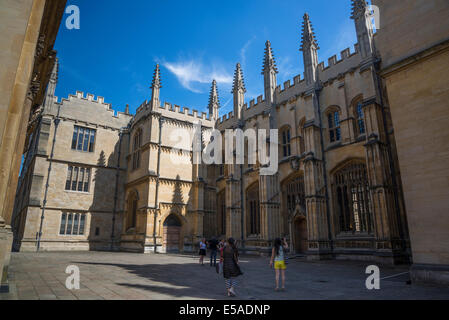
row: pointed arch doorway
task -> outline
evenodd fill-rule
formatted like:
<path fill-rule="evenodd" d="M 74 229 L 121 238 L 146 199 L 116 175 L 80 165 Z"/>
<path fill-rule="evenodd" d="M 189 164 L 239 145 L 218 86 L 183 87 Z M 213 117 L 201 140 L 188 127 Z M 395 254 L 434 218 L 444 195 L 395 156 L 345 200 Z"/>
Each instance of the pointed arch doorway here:
<path fill-rule="evenodd" d="M 305 254 L 308 249 L 308 237 L 307 220 L 304 214 L 298 208 L 295 213 L 295 215 L 293 218 L 292 228 L 293 230 L 293 244 L 294 252 L 298 254 Z"/>
<path fill-rule="evenodd" d="M 181 229 L 182 225 L 178 217 L 174 214 L 170 214 L 165 220 L 163 224 L 163 251 L 166 253 L 179 253 L 180 249 Z"/>

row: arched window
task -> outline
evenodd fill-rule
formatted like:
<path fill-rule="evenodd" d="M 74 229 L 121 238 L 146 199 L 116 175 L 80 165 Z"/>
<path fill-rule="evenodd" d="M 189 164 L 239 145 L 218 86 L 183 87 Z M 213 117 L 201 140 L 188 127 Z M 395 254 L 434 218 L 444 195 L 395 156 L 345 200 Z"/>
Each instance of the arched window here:
<path fill-rule="evenodd" d="M 364 134 L 365 134 L 365 129 L 364 114 L 363 109 L 362 102 L 358 102 L 355 107 L 355 114 L 357 121 L 357 132 L 359 135 Z"/>
<path fill-rule="evenodd" d="M 259 183 L 255 183 L 250 187 L 248 188 L 246 194 L 247 212 L 247 235 L 256 235 L 260 234 L 260 212 L 259 189 Z"/>
<path fill-rule="evenodd" d="M 291 147 L 290 143 L 291 139 L 290 131 L 290 127 L 286 126 L 281 131 L 281 143 L 282 157 L 287 157 L 291 155 Z"/>
<path fill-rule="evenodd" d="M 133 149 L 132 160 L 133 162 L 132 166 L 133 170 L 139 168 L 140 164 L 140 151 L 142 136 L 142 130 L 140 129 L 139 128 L 134 136 L 133 145 Z"/>
<path fill-rule="evenodd" d="M 339 141 L 341 140 L 341 136 L 339 111 L 337 110 L 331 110 L 327 115 L 328 124 L 329 132 L 329 140 L 331 143 L 334 142 Z"/>
<path fill-rule="evenodd" d="M 225 191 L 223 191 L 218 194 L 217 199 L 218 220 L 218 231 L 220 235 L 226 235 L 226 210 L 225 195 Z"/>
<path fill-rule="evenodd" d="M 334 174 L 333 193 L 335 201 L 335 207 L 337 212 L 340 232 L 356 232 L 373 233 L 372 222 L 370 209 L 369 184 L 368 184 L 366 168 L 363 163 L 351 163 L 339 170 Z"/>
<path fill-rule="evenodd" d="M 127 229 L 134 228 L 136 227 L 137 218 L 138 200 L 138 196 L 136 192 L 133 192 L 128 201 L 128 208 L 127 221 L 126 225 Z"/>

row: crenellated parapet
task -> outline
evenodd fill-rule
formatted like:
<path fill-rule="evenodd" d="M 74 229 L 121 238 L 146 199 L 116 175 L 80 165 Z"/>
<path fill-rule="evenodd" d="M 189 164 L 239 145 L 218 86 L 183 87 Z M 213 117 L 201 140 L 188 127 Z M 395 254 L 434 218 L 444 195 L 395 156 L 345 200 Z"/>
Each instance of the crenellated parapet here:
<path fill-rule="evenodd" d="M 340 59 L 335 55 L 329 58 L 328 59 L 328 63 L 326 66 L 324 62 L 320 62 L 318 66 L 318 79 L 323 83 L 334 80 L 336 78 L 349 72 L 353 72 L 355 68 L 358 68 L 362 60 L 359 50 L 358 44 L 354 44 L 354 52 L 351 52 L 349 48 L 344 49 L 340 54 Z"/>
<path fill-rule="evenodd" d="M 127 113 L 113 110 L 111 104 L 105 102 L 104 97 L 99 96 L 95 98 L 95 95 L 89 93 L 85 94 L 77 90 L 75 95 L 70 94 L 67 98 L 62 98 L 60 102 L 58 102 L 58 98 L 54 97 L 52 104 L 44 111 L 46 115 L 58 116 L 63 119 L 76 119 L 76 121 L 118 129 L 127 126 L 133 116 Z"/>
<path fill-rule="evenodd" d="M 151 113 L 159 114 L 164 117 L 191 123 L 194 124 L 201 120 L 202 126 L 212 127 L 215 125 L 215 121 L 210 114 L 205 112 L 201 112 L 197 110 L 186 107 L 182 107 L 178 105 L 167 102 L 165 102 L 153 111 L 149 101 L 144 101 L 137 109 L 133 121 L 135 122 L 139 121 L 142 117 L 146 117 Z"/>

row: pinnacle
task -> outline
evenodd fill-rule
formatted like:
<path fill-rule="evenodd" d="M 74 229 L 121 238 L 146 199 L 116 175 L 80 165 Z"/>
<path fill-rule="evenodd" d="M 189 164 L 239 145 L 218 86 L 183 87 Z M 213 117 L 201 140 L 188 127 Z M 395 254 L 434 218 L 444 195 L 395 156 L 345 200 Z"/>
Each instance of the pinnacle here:
<path fill-rule="evenodd" d="M 245 92 L 246 92 L 243 76 L 240 63 L 237 63 L 235 72 L 234 76 L 233 87 L 231 93 L 234 93 L 240 89 L 242 89 L 244 93 Z"/>
<path fill-rule="evenodd" d="M 352 10 L 351 19 L 354 19 L 365 13 L 367 9 L 368 5 L 367 1 L 365 0 L 351 0 L 352 4 Z"/>
<path fill-rule="evenodd" d="M 56 58 L 54 63 L 53 70 L 52 70 L 50 79 L 54 81 L 56 81 L 58 80 L 59 66 L 59 60 L 60 59 Z"/>
<path fill-rule="evenodd" d="M 159 64 L 157 64 L 154 72 L 153 77 L 152 83 L 150 88 L 152 89 L 155 88 L 160 88 L 162 87 L 161 82 L 160 75 L 160 71 Z"/>
<path fill-rule="evenodd" d="M 263 64 L 262 74 L 264 74 L 266 71 L 273 70 L 277 73 L 278 73 L 274 56 L 272 51 L 271 44 L 269 40 L 267 40 L 265 46 L 265 50 Z"/>
<path fill-rule="evenodd" d="M 217 106 L 219 109 L 220 107 L 218 93 L 216 80 L 213 80 L 209 98 L 209 108 L 211 109 L 215 106 Z"/>
<path fill-rule="evenodd" d="M 302 29 L 301 50 L 304 50 L 305 47 L 309 47 L 314 46 L 318 49 L 319 49 L 317 41 L 315 35 L 314 30 L 311 23 L 309 15 L 305 12 L 303 19 Z"/>

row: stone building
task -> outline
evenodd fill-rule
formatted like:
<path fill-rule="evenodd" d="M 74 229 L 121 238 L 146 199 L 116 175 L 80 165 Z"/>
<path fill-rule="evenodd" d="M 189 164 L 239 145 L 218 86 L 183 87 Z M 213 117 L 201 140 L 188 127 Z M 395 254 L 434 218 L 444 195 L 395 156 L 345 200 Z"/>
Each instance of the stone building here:
<path fill-rule="evenodd" d="M 233 89 L 234 97 L 234 111 L 218 121 L 216 127 L 220 130 L 235 128 L 279 129 L 279 170 L 275 176 L 259 176 L 260 165 L 226 166 L 224 173 L 217 181 L 217 220 L 226 224 L 226 235 L 241 239 L 246 250 L 267 252 L 274 238 L 284 235 L 290 238 L 292 251 L 306 254 L 310 259 L 335 258 L 367 259 L 388 262 L 406 262 L 409 258 L 408 234 L 392 127 L 388 106 L 382 103 L 376 66 L 378 59 L 369 11 L 364 1 L 354 1 L 352 15 L 355 25 L 358 41 L 352 53 L 349 48 L 342 51 L 339 59 L 335 56 L 329 58 L 327 66 L 318 62 L 318 45 L 309 16 L 304 14 L 301 49 L 304 62 L 304 79 L 297 75 L 292 82 L 288 81 L 281 87 L 276 82 L 277 70 L 270 42 L 266 43 L 263 70 L 265 94 L 247 105 L 243 101 L 245 89 L 239 64 L 237 66 Z"/>
<path fill-rule="evenodd" d="M 246 104 L 244 100 L 245 88 L 242 68 L 237 64 L 233 87 L 234 111 L 220 118 L 217 85 L 213 83 L 210 96 L 208 114 L 160 102 L 161 77 L 158 65 L 153 78 L 151 99 L 142 103 L 133 117 L 126 113 L 115 116 L 102 99 L 80 93 L 59 102 L 53 97 L 56 73 L 51 83 L 38 129 L 31 140 L 17 197 L 14 224 L 16 244 L 22 250 L 35 250 L 36 246 L 49 250 L 60 249 L 116 249 L 139 252 L 192 251 L 201 237 L 235 237 L 247 253 L 267 254 L 274 238 L 284 236 L 288 237 L 293 252 L 307 255 L 310 259 L 341 258 L 374 260 L 388 263 L 407 262 L 410 256 L 408 233 L 396 152 L 395 139 L 388 106 L 382 99 L 382 89 L 377 71 L 379 59 L 369 11 L 364 1 L 353 1 L 352 15 L 357 35 L 357 43 L 351 52 L 349 48 L 328 59 L 328 65 L 318 62 L 318 44 L 309 16 L 304 14 L 301 47 L 305 69 L 303 78 L 299 75 L 279 86 L 276 79 L 277 71 L 271 43 L 267 40 L 263 62 L 264 95 Z M 206 147 L 216 129 L 223 133 L 228 129 L 279 129 L 279 169 L 275 175 L 260 175 L 261 163 L 209 165 L 194 162 L 196 141 L 199 134 L 201 147 Z M 94 147 L 86 139 L 86 133 L 94 137 Z"/>
<path fill-rule="evenodd" d="M 216 193 L 214 167 L 193 163 L 192 159 L 195 134 L 201 135 L 203 142 L 207 142 L 218 118 L 218 98 L 215 83 L 211 95 L 211 102 L 208 114 L 184 108 L 167 103 L 161 104 L 159 97 L 161 82 L 159 66 L 156 67 L 152 84 L 152 95 L 150 101 L 146 101 L 138 108 L 129 128 L 130 144 L 127 159 L 128 169 L 124 195 L 126 215 L 121 236 L 121 250 L 144 252 L 191 251 L 205 233 L 203 221 L 215 211 L 215 197 Z M 199 132 L 195 126 L 199 126 Z"/>
<path fill-rule="evenodd" d="M 10 227 L 23 150 L 36 122 L 55 60 L 56 54 L 53 47 L 65 6 L 66 0 L 0 0 L 0 26 L 2 31 L 0 35 L 0 61 L 1 65 L 0 74 L 0 291 L 8 290 L 7 274 L 12 240 L 12 233 Z"/>
<path fill-rule="evenodd" d="M 382 59 L 379 71 L 385 87 L 385 97 L 391 108 L 391 115 L 395 131 L 401 175 L 404 187 L 404 194 L 410 233 L 413 262 L 411 273 L 413 281 L 428 281 L 449 284 L 449 164 L 449 79 L 447 75 L 449 71 L 449 2 L 444 0 L 427 1 L 423 0 L 406 0 L 401 2 L 381 0 L 374 0 L 373 3 L 378 6 L 381 14 L 381 24 L 376 43 Z"/>
<path fill-rule="evenodd" d="M 56 87 L 58 66 L 56 63 L 49 84 L 38 124 L 29 141 L 17 192 L 14 216 L 12 224 L 15 234 L 14 249 L 23 251 L 48 250 L 113 250 L 118 246 L 112 239 L 120 235 L 123 212 L 123 196 L 126 174 L 126 159 L 128 140 L 125 130 L 132 117 L 127 113 L 115 113 L 102 97 L 95 99 L 93 95 L 80 92 L 60 101 L 54 96 Z"/>

